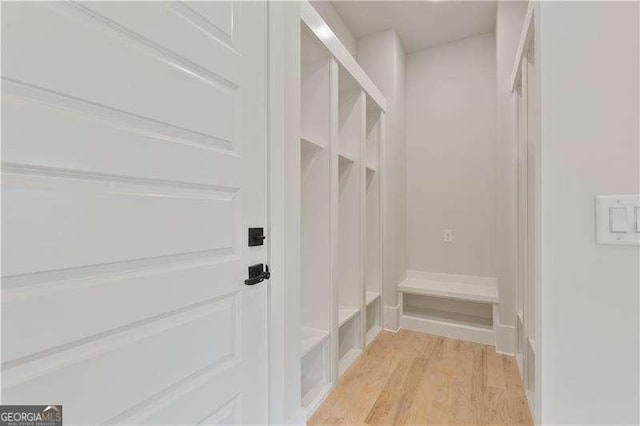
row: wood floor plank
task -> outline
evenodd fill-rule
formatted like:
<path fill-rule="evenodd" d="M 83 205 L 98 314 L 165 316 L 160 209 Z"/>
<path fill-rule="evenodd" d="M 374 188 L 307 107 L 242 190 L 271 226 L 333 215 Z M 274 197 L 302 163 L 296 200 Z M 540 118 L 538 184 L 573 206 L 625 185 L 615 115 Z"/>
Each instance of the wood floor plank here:
<path fill-rule="evenodd" d="M 487 384 L 488 386 L 500 389 L 506 389 L 506 384 L 502 356 L 504 355 L 497 354 L 494 348 L 488 346 L 485 348 L 487 363 L 486 367 L 487 369 Z"/>
<path fill-rule="evenodd" d="M 401 330 L 397 333 L 383 332 L 343 376 L 338 385 L 308 422 L 309 425 L 326 424 L 398 424 L 533 425 L 514 358 L 496 353 L 494 347 L 405 330 Z"/>
<path fill-rule="evenodd" d="M 382 388 L 395 367 L 398 358 L 406 352 L 405 346 L 409 343 L 390 338 L 394 335 L 390 333 L 381 333 L 376 340 L 363 354 L 342 377 L 339 385 L 329 396 L 308 423 L 321 424 L 335 424 L 329 419 L 337 419 L 343 422 L 358 423 L 363 422 L 366 414 L 370 409 Z"/>
<path fill-rule="evenodd" d="M 389 424 L 397 408 L 396 403 L 396 395 L 401 392 L 404 386 L 404 381 L 409 373 L 414 360 L 417 355 L 425 351 L 431 339 L 430 336 L 423 335 L 413 339 L 399 339 L 398 342 L 401 343 L 393 354 L 397 358 L 394 369 L 388 375 L 383 387 L 379 391 L 375 401 L 364 420 L 368 424 Z"/>

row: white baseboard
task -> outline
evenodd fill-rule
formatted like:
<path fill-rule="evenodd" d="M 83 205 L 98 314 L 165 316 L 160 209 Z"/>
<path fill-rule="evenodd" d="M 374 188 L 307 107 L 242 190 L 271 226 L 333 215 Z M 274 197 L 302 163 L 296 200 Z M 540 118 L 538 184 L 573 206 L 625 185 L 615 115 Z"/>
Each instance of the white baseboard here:
<path fill-rule="evenodd" d="M 523 359 L 521 354 L 516 354 L 515 356 L 521 380 L 522 380 L 522 383 L 524 383 L 523 366 Z"/>
<path fill-rule="evenodd" d="M 495 329 L 496 335 L 496 352 L 502 354 L 514 356 L 515 354 L 515 326 L 510 326 L 501 324 L 498 319 Z"/>
<path fill-rule="evenodd" d="M 383 315 L 383 319 L 384 329 L 395 333 L 399 331 L 400 327 L 400 303 L 396 306 L 384 306 Z"/>
<path fill-rule="evenodd" d="M 312 396 L 312 400 L 307 407 L 304 407 L 304 399 L 303 402 L 303 415 L 302 419 L 296 419 L 295 424 L 305 424 L 308 420 L 322 404 L 326 399 L 331 392 L 333 387 L 329 382 L 326 385 L 319 389 L 318 388 L 317 394 Z"/>
<path fill-rule="evenodd" d="M 303 408 L 301 408 L 295 412 L 286 422 L 287 425 L 295 425 L 306 426 L 308 414 L 307 410 Z"/>
<path fill-rule="evenodd" d="M 495 339 L 496 352 L 502 354 L 514 356 L 516 347 L 515 334 L 516 334 L 515 325 L 506 325 L 501 323 L 499 306 L 494 303 L 493 311 L 493 315 Z"/>

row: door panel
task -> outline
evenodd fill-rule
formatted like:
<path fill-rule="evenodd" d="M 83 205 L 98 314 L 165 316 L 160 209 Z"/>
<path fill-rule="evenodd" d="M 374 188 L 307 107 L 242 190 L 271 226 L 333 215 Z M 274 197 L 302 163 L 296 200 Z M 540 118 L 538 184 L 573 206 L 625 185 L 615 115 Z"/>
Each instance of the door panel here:
<path fill-rule="evenodd" d="M 10 41 L 3 50 L 3 76 L 49 90 L 94 103 L 200 133 L 229 142 L 233 139 L 235 108 L 238 86 L 218 72 L 206 70 L 112 22 L 99 18 L 84 6 L 60 4 L 44 7 L 33 1 L 20 6 L 24 14 L 18 17 L 20 21 L 28 19 L 27 26 L 13 22 L 11 13 L 3 21 L 4 32 Z M 234 53 L 221 53 L 218 59 L 222 63 L 233 61 L 229 56 Z M 167 32 L 180 38 L 179 26 L 169 24 L 173 31 Z M 152 6 L 143 4 L 136 7 L 152 11 L 165 5 Z M 127 12 L 129 6 L 114 4 Z M 176 16 L 175 22 L 183 21 Z"/>
<path fill-rule="evenodd" d="M 203 184 L 214 183 L 218 186 L 236 189 L 240 183 L 234 170 L 239 166 L 238 154 L 232 150 L 231 143 L 222 143 L 210 137 L 66 96 L 3 79 L 2 91 L 3 101 L 2 151 L 4 163 L 27 164 L 58 168 L 77 169 L 107 175 L 124 175 L 148 179 L 194 182 Z"/>
<path fill-rule="evenodd" d="M 3 383 L 8 387 L 9 399 L 43 401 L 54 399 L 62 401 L 73 411 L 73 415 L 83 419 L 109 419 L 113 413 L 120 413 L 131 407 L 131 402 L 145 401 L 157 393 L 198 372 L 216 368 L 226 369 L 240 360 L 238 337 L 241 333 L 237 330 L 239 301 L 232 295 L 213 302 L 146 323 L 137 325 L 134 329 L 121 332 L 67 351 L 62 350 L 51 356 L 31 362 L 27 365 L 19 365 L 3 374 Z M 216 344 L 211 344 L 211 335 L 215 336 Z M 95 404 L 95 399 L 101 400 L 99 404 Z"/>
<path fill-rule="evenodd" d="M 3 212 L 3 220 L 7 224 L 2 235 L 8 241 L 21 241 L 3 255 L 3 270 L 8 275 L 13 275 L 146 258 L 227 248 L 231 250 L 237 209 L 233 191 L 193 191 L 127 182 L 100 182 L 87 176 L 71 177 L 48 176 L 43 170 L 35 177 L 7 168 L 4 177 L 3 201 L 6 207 Z M 189 216 L 184 218 L 184 212 L 189 212 Z"/>
<path fill-rule="evenodd" d="M 266 246 L 246 248 L 247 227 L 266 226 L 266 5 L 262 3 L 91 2 L 87 3 L 2 3 L 2 287 L 2 395 L 4 404 L 63 404 L 66 423 L 266 423 L 266 285 L 244 286 L 248 265 L 266 261 Z"/>

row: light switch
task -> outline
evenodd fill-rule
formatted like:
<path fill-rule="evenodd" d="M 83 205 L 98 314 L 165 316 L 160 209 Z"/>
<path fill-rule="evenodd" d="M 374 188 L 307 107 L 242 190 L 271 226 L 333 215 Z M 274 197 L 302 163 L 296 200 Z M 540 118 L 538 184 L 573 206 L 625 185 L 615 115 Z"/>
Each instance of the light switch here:
<path fill-rule="evenodd" d="M 627 209 L 624 207 L 609 207 L 609 231 L 613 233 L 628 233 Z"/>
<path fill-rule="evenodd" d="M 640 195 L 636 194 L 622 194 L 618 195 L 598 195 L 595 197 L 596 205 L 596 243 L 601 244 L 626 245 L 640 245 Z"/>

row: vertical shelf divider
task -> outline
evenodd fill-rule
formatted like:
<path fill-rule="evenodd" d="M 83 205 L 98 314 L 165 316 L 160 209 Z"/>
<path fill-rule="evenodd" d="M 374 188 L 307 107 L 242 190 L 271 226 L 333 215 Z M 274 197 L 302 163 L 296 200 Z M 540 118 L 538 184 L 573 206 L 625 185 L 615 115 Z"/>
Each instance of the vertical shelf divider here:
<path fill-rule="evenodd" d="M 359 138 L 358 142 L 359 154 L 358 172 L 359 174 L 359 192 L 358 190 L 359 201 L 360 242 L 359 259 L 359 276 L 358 285 L 360 312 L 360 324 L 359 337 L 361 351 L 366 347 L 366 296 L 365 273 L 365 261 L 366 239 L 367 226 L 366 221 L 366 186 L 367 144 L 367 97 L 365 91 L 360 89 L 359 105 L 360 103 L 359 120 Z"/>
<path fill-rule="evenodd" d="M 366 126 L 366 135 L 364 143 L 363 154 L 365 159 L 364 206 L 364 286 L 365 296 L 363 328 L 365 347 L 371 343 L 382 329 L 382 224 L 381 159 L 381 150 L 383 139 L 383 119 L 384 115 L 371 99 L 367 97 Z"/>

